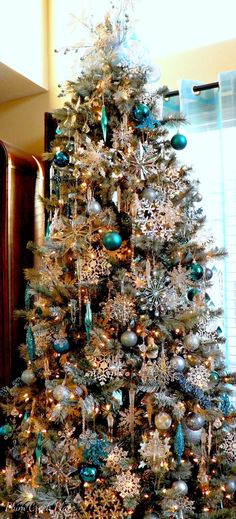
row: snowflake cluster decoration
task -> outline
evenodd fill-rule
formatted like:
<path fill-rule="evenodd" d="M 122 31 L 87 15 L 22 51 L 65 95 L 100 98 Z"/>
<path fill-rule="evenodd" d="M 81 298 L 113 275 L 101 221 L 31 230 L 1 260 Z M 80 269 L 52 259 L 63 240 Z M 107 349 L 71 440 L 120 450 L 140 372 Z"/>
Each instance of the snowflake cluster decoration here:
<path fill-rule="evenodd" d="M 139 372 L 140 377 L 143 383 L 143 384 L 150 383 L 155 386 L 155 391 L 163 391 L 168 384 L 175 379 L 176 374 L 170 363 L 167 359 L 164 349 L 162 349 L 159 359 L 154 361 L 148 360 L 147 363 L 143 362 L 142 366 Z"/>
<path fill-rule="evenodd" d="M 198 366 L 189 368 L 189 371 L 187 377 L 187 381 L 192 384 L 200 388 L 204 391 L 209 389 L 210 376 L 210 372 L 205 366 L 202 365 Z"/>
<path fill-rule="evenodd" d="M 117 321 L 124 326 L 129 323 L 133 319 L 134 319 L 136 315 L 135 308 L 135 302 L 133 298 L 124 294 L 117 294 L 113 300 L 109 300 L 105 306 L 105 310 L 109 312 L 111 318 Z"/>
<path fill-rule="evenodd" d="M 135 222 L 137 226 L 142 232 L 145 235 L 152 238 L 157 237 L 167 240 L 171 239 L 175 231 L 176 227 L 176 223 L 180 221 L 180 217 L 174 206 L 170 200 L 162 201 L 157 200 L 152 202 L 142 198 Z"/>
<path fill-rule="evenodd" d="M 141 443 L 140 446 L 141 447 L 139 451 L 142 458 L 140 465 L 140 469 L 147 465 L 154 471 L 166 469 L 169 467 L 167 462 L 170 455 L 170 438 L 166 437 L 165 438 L 161 438 L 159 433 L 156 429 L 154 433 L 148 440 Z"/>
<path fill-rule="evenodd" d="M 121 473 L 122 474 L 117 475 L 115 483 L 115 490 L 120 494 L 123 499 L 130 498 L 130 496 L 138 496 L 140 493 L 140 478 L 129 470 L 126 471 Z"/>
<path fill-rule="evenodd" d="M 91 284 L 98 284 L 102 277 L 109 275 L 111 270 L 111 264 L 107 261 L 107 257 L 105 252 L 101 249 L 95 249 L 91 246 L 89 246 L 86 252 L 86 255 L 84 259 L 81 267 L 80 276 L 80 281 L 85 282 Z"/>
<path fill-rule="evenodd" d="M 118 473 L 120 472 L 125 464 L 128 463 L 128 452 L 123 450 L 122 448 L 115 445 L 111 452 L 109 454 L 107 459 L 106 466 L 111 469 Z"/>
<path fill-rule="evenodd" d="M 164 511 L 173 514 L 173 512 L 182 512 L 182 515 L 177 514 L 177 517 L 184 517 L 183 514 L 194 514 L 195 507 L 194 506 L 194 501 L 191 500 L 186 496 L 181 495 L 174 498 L 170 498 L 166 497 L 165 501 L 163 503 L 163 507 Z M 190 515 L 186 515 L 187 518 Z"/>
<path fill-rule="evenodd" d="M 95 357 L 91 357 L 87 356 L 88 360 L 92 363 L 93 369 L 85 373 L 85 377 L 90 377 L 99 382 L 101 386 L 110 380 L 114 378 L 119 378 L 123 376 L 124 372 L 124 366 L 121 360 L 122 356 L 119 352 L 115 355 L 102 355 Z"/>
<path fill-rule="evenodd" d="M 227 433 L 222 444 L 221 443 L 220 447 L 224 452 L 225 455 L 230 462 L 235 462 L 236 460 L 236 434 L 232 433 Z"/>
<path fill-rule="evenodd" d="M 86 517 L 86 519 L 93 519 L 97 518 L 110 519 L 111 517 L 114 519 L 120 519 L 121 517 L 125 517 L 125 512 L 122 507 L 119 499 L 114 492 L 113 488 L 98 489 L 86 492 L 85 497 L 81 503 L 80 502 L 80 507 L 84 514 L 80 517 Z"/>

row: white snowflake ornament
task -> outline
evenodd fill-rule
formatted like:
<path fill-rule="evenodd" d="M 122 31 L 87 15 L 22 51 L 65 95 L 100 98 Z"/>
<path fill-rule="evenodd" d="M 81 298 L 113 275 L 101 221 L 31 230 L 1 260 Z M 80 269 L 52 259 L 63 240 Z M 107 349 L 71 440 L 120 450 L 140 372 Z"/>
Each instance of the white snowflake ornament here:
<path fill-rule="evenodd" d="M 129 470 L 126 471 L 121 473 L 122 474 L 117 475 L 115 485 L 115 490 L 120 494 L 123 499 L 129 498 L 134 496 L 138 496 L 140 492 L 140 478 Z"/>
<path fill-rule="evenodd" d="M 220 445 L 220 449 L 222 449 L 223 450 L 226 457 L 230 462 L 236 462 L 236 434 L 234 433 L 227 433 L 222 444 Z"/>
<path fill-rule="evenodd" d="M 210 376 L 210 372 L 205 366 L 201 365 L 199 366 L 189 368 L 189 371 L 187 377 L 187 381 L 196 386 L 200 388 L 204 391 L 208 390 L 209 388 Z"/>

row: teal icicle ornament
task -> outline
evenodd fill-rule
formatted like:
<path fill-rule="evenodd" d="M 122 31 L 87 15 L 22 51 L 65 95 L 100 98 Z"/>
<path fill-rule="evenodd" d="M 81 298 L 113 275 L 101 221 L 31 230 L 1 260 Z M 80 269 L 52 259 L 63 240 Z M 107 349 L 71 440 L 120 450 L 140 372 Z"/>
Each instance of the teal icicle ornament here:
<path fill-rule="evenodd" d="M 91 332 L 93 323 L 91 306 L 89 300 L 86 305 L 85 321 L 85 326 L 87 337 L 88 344 L 90 342 Z"/>
<path fill-rule="evenodd" d="M 106 142 L 107 134 L 108 119 L 106 111 L 106 109 L 105 105 L 102 106 L 101 119 L 101 124 L 103 135 L 104 142 Z"/>
<path fill-rule="evenodd" d="M 174 449 L 177 459 L 177 463 L 179 464 L 181 463 L 181 459 L 184 451 L 184 435 L 182 425 L 179 423 L 177 427 L 174 443 Z"/>
<path fill-rule="evenodd" d="M 29 358 L 30 361 L 33 361 L 35 357 L 35 341 L 31 326 L 28 326 L 26 334 L 26 343 L 27 351 Z"/>
<path fill-rule="evenodd" d="M 51 224 L 51 220 L 48 219 L 47 222 L 46 226 L 46 230 L 45 237 L 46 241 L 48 241 L 50 237 L 50 230 Z"/>
<path fill-rule="evenodd" d="M 35 451 L 36 460 L 37 460 L 39 466 L 40 466 L 42 454 L 43 444 L 43 437 L 42 432 L 39 432 L 37 438 L 36 446 Z"/>

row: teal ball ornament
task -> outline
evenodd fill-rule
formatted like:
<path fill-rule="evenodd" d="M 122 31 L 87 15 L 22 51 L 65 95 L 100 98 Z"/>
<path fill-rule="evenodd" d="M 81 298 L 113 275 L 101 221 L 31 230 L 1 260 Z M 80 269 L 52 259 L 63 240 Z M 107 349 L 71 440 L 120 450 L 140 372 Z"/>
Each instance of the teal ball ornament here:
<path fill-rule="evenodd" d="M 126 330 L 121 336 L 121 344 L 124 346 L 129 347 L 133 347 L 137 344 L 138 338 L 136 334 L 130 330 Z"/>
<path fill-rule="evenodd" d="M 8 438 L 7 437 L 11 436 L 11 435 L 13 431 L 13 429 L 11 425 L 6 423 L 7 424 L 5 424 L 1 426 L 0 427 L 0 436 L 4 437 Z"/>
<path fill-rule="evenodd" d="M 148 106 L 144 104 L 140 103 L 134 107 L 133 112 L 134 117 L 137 121 L 141 122 L 147 118 L 150 113 L 150 110 Z"/>
<path fill-rule="evenodd" d="M 176 151 L 182 150 L 186 147 L 187 143 L 187 139 L 186 138 L 183 134 L 178 133 L 174 135 L 171 140 L 171 145 Z"/>
<path fill-rule="evenodd" d="M 200 280 L 203 276 L 203 272 L 204 272 L 203 268 L 200 264 L 196 263 L 193 263 L 190 268 L 191 273 L 190 276 L 190 277 L 192 281 L 196 281 Z"/>
<path fill-rule="evenodd" d="M 80 474 L 81 478 L 84 482 L 94 482 L 96 479 L 97 474 L 97 470 L 96 467 L 92 466 L 85 466 L 80 470 Z"/>
<path fill-rule="evenodd" d="M 190 288 L 187 293 L 187 297 L 189 301 L 193 301 L 195 296 L 200 294 L 201 292 L 202 291 L 198 288 Z"/>
<path fill-rule="evenodd" d="M 69 342 L 66 338 L 55 339 L 53 346 L 54 350 L 58 353 L 64 353 L 68 352 L 70 347 Z"/>
<path fill-rule="evenodd" d="M 54 164 L 58 167 L 66 167 L 69 163 L 69 154 L 66 152 L 62 151 L 58 151 L 55 155 L 53 160 Z"/>
<path fill-rule="evenodd" d="M 210 380 L 213 382 L 218 382 L 220 378 L 220 376 L 218 372 L 216 371 L 211 371 L 210 376 Z"/>
<path fill-rule="evenodd" d="M 121 247 L 122 239 L 119 233 L 115 231 L 109 231 L 104 235 L 102 240 L 103 244 L 107 250 L 113 251 L 119 249 L 120 245 Z"/>

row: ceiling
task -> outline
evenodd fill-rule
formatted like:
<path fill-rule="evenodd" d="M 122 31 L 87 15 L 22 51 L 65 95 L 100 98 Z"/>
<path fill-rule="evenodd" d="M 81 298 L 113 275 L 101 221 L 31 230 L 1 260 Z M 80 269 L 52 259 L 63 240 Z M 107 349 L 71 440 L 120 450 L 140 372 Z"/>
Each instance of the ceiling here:
<path fill-rule="evenodd" d="M 40 86 L 34 83 L 22 75 L 5 65 L 4 63 L 0 62 L 0 104 L 11 100 L 20 98 L 36 94 L 45 92 L 46 90 Z"/>

